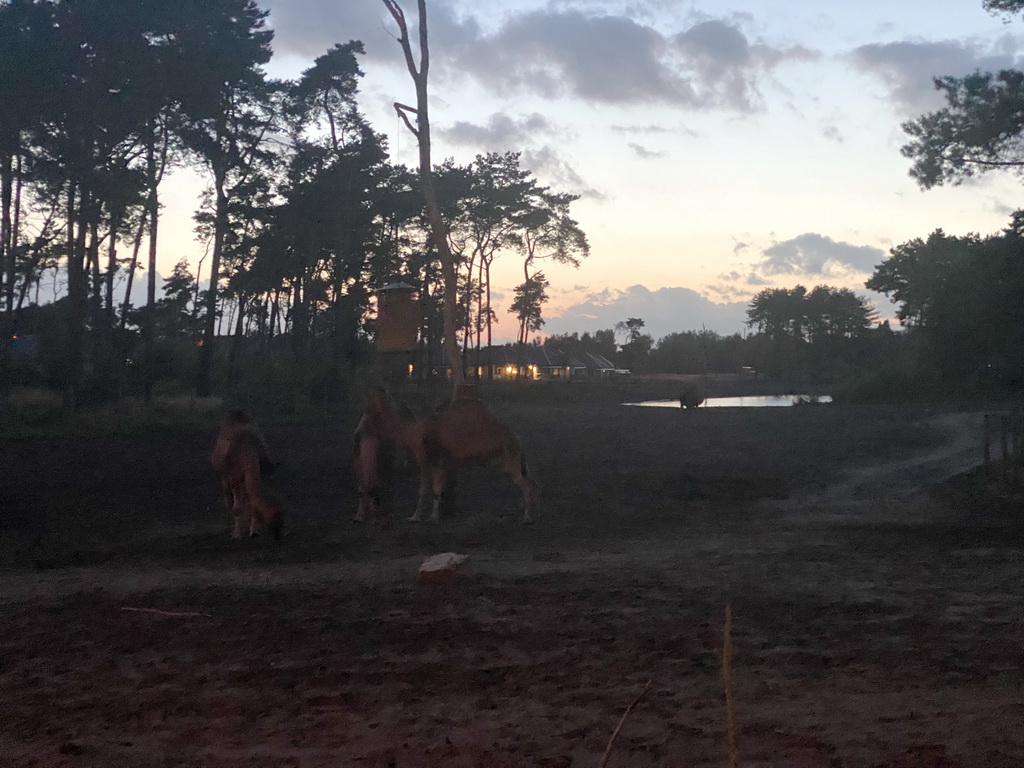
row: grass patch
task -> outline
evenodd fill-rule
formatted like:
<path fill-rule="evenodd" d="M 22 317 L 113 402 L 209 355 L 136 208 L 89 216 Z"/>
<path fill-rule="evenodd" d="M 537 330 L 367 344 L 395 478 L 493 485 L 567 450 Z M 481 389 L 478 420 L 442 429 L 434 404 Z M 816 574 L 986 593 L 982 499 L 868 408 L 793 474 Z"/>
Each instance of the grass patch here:
<path fill-rule="evenodd" d="M 156 396 L 149 404 L 138 398 L 126 398 L 112 403 L 82 409 L 70 415 L 63 408 L 60 394 L 56 390 L 37 388 L 14 389 L 0 407 L 0 439 L 20 439 L 69 435 L 84 436 L 184 430 L 209 427 L 219 420 L 222 403 L 220 398 L 199 398 L 187 396 Z"/>

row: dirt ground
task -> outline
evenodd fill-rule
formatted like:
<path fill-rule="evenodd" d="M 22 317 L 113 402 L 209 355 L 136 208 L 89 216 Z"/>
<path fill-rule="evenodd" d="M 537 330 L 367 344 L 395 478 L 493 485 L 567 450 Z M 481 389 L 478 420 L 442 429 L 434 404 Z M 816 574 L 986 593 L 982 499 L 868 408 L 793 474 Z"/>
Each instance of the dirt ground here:
<path fill-rule="evenodd" d="M 679 411 L 595 403 L 523 403 L 494 405 L 519 433 L 543 491 L 533 527 L 520 525 L 517 490 L 493 467 L 461 474 L 456 507 L 437 525 L 405 522 L 415 502 L 415 480 L 407 471 L 396 494 L 403 515 L 390 530 L 355 524 L 348 420 L 319 424 L 267 421 L 263 428 L 280 467 L 272 483 L 290 507 L 284 540 L 228 540 L 228 521 L 207 461 L 215 430 L 128 436 L 24 440 L 0 445 L 0 766 L 454 766 L 598 766 L 623 712 L 651 682 L 615 739 L 608 766 L 726 766 L 729 758 L 721 662 L 724 607 L 731 604 L 737 742 L 741 766 L 950 768 L 1024 765 L 1024 523 L 1019 496 L 972 469 L 981 461 L 981 412 L 858 406 Z M 416 586 L 415 571 L 427 555 L 452 551 L 468 555 L 466 580 L 445 588 Z"/>

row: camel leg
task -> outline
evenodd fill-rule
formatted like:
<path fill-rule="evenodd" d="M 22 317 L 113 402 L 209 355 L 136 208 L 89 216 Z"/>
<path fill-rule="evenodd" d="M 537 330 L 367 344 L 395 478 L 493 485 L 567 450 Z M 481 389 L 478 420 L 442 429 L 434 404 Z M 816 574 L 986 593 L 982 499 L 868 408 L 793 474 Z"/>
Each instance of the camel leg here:
<path fill-rule="evenodd" d="M 447 474 L 443 466 L 439 466 L 434 469 L 433 474 L 433 481 L 432 488 L 434 496 L 431 520 L 435 522 L 439 520 L 440 516 L 440 507 L 445 495 L 447 480 Z"/>
<path fill-rule="evenodd" d="M 528 471 L 525 461 L 522 457 L 509 457 L 502 460 L 503 468 L 523 493 L 523 503 L 524 511 L 522 524 L 531 524 L 533 520 L 531 512 L 537 493 L 537 485 L 528 475 Z"/>
<path fill-rule="evenodd" d="M 426 503 L 426 499 L 431 491 L 431 475 L 429 469 L 421 469 L 421 475 L 419 492 L 417 506 L 413 514 L 408 521 L 419 522 L 422 520 L 422 514 Z"/>
<path fill-rule="evenodd" d="M 222 488 L 222 492 L 225 508 L 230 512 L 232 512 L 234 508 L 234 496 L 230 482 L 226 478 L 222 478 L 221 482 Z"/>
<path fill-rule="evenodd" d="M 239 494 L 235 493 L 233 496 L 233 506 L 232 510 L 234 522 L 233 524 L 232 539 L 240 539 L 242 535 L 243 520 L 246 510 L 245 506 Z"/>

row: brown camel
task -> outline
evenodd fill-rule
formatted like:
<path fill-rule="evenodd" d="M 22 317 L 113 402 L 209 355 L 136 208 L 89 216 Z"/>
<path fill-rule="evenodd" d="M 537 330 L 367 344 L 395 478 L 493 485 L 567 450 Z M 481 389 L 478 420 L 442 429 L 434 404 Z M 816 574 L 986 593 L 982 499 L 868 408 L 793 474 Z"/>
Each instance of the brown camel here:
<path fill-rule="evenodd" d="M 524 502 L 523 523 L 532 523 L 532 509 L 537 493 L 537 486 L 530 477 L 518 439 L 509 427 L 492 416 L 472 385 L 458 387 L 451 403 L 443 410 L 418 419 L 397 412 L 386 392 L 378 390 L 371 395 L 367 408 L 389 442 L 402 446 L 410 453 L 420 470 L 420 484 L 418 504 L 410 520 L 420 521 L 429 495 L 433 495 L 432 520 L 437 520 L 443 496 L 454 480 L 457 469 L 462 466 L 484 464 L 495 458 L 499 459 L 504 470 L 523 492 Z"/>
<path fill-rule="evenodd" d="M 280 539 L 283 520 L 283 510 L 279 501 L 264 487 L 263 476 L 273 471 L 265 443 L 251 416 L 243 410 L 236 410 L 229 413 L 221 427 L 211 457 L 211 464 L 220 477 L 225 504 L 234 519 L 232 538 L 241 538 L 243 523 L 248 519 L 250 536 L 258 535 L 260 528 L 268 529 L 276 540 Z"/>
<path fill-rule="evenodd" d="M 353 446 L 354 464 L 358 490 L 358 505 L 354 521 L 364 522 L 368 511 L 373 522 L 388 528 L 392 517 L 390 495 L 394 463 L 395 441 L 384 424 L 379 408 L 368 406 L 364 412 L 354 434 Z"/>

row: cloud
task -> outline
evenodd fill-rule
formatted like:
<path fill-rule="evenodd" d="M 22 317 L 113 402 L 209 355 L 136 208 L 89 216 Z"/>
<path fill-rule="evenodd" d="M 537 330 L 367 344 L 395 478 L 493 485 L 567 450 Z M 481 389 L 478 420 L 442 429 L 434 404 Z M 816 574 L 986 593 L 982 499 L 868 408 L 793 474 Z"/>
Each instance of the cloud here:
<path fill-rule="evenodd" d="M 847 278 L 853 273 L 871 273 L 885 255 L 881 249 L 869 246 L 858 246 L 833 240 L 829 237 L 814 233 L 805 233 L 789 240 L 777 243 L 763 250 L 761 260 L 757 265 L 757 270 L 766 275 L 804 275 L 812 277 Z"/>
<path fill-rule="evenodd" d="M 690 289 L 681 287 L 669 287 L 651 290 L 642 285 L 635 285 L 623 290 L 604 290 L 592 293 L 581 301 L 567 308 L 557 317 L 548 318 L 544 330 L 548 334 L 591 331 L 612 328 L 615 323 L 630 317 L 641 317 L 645 322 L 644 331 L 652 335 L 656 340 L 671 333 L 705 328 L 726 335 L 743 332 L 747 306 L 746 301 L 719 305 Z"/>
<path fill-rule="evenodd" d="M 589 185 L 579 173 L 550 146 L 545 146 L 538 149 L 527 149 L 522 152 L 520 163 L 522 167 L 530 170 L 559 190 L 579 195 L 580 197 L 595 200 L 602 200 L 607 199 L 605 193 Z"/>
<path fill-rule="evenodd" d="M 313 59 L 341 41 L 354 39 L 363 41 L 366 48 L 366 60 L 387 62 L 406 69 L 401 48 L 397 41 L 397 28 L 390 14 L 382 3 L 375 1 L 359 2 L 331 0 L 265 0 L 260 4 L 270 11 L 268 22 L 274 33 L 273 48 L 276 54 Z M 475 47 L 484 36 L 476 18 L 459 16 L 452 4 L 443 0 L 432 0 L 428 5 L 428 22 L 432 59 L 435 51 L 444 51 L 450 56 Z M 418 27 L 415 3 L 402 3 L 413 41 L 418 41 Z M 414 44 L 414 55 L 418 58 L 418 52 Z"/>
<path fill-rule="evenodd" d="M 844 136 L 836 125 L 827 125 L 822 129 L 822 133 L 825 138 L 840 143 L 844 143 Z"/>
<path fill-rule="evenodd" d="M 475 146 L 487 151 L 504 151 L 530 144 L 539 138 L 558 134 L 558 128 L 540 113 L 533 113 L 517 120 L 505 114 L 497 113 L 490 117 L 484 126 L 460 120 L 449 127 L 437 129 L 437 134 L 453 144 Z"/>
<path fill-rule="evenodd" d="M 628 145 L 639 158 L 646 159 L 658 159 L 666 156 L 667 152 L 650 150 L 640 144 L 633 142 L 629 142 Z"/>
<path fill-rule="evenodd" d="M 684 125 L 679 125 L 676 127 L 670 127 L 663 125 L 615 125 L 610 128 L 615 133 L 623 134 L 628 136 L 635 135 L 642 135 L 646 136 L 659 135 L 670 135 L 676 137 L 699 138 L 700 134 L 696 131 Z"/>
<path fill-rule="evenodd" d="M 743 112 L 752 111 L 760 100 L 757 84 L 757 75 L 769 71 L 785 60 L 812 60 L 818 55 L 803 47 L 776 48 L 760 43 L 752 44 L 738 26 L 727 21 L 711 19 L 699 23 L 674 37 L 673 44 L 683 56 L 683 66 L 691 72 L 708 105 L 721 106 Z"/>
<path fill-rule="evenodd" d="M 1019 66 L 1020 41 L 1007 35 L 991 48 L 983 48 L 969 41 L 948 40 L 944 41 L 907 41 L 859 46 L 848 54 L 849 60 L 860 70 L 878 77 L 889 89 L 892 102 L 903 115 L 913 117 L 945 106 L 944 97 L 934 88 L 934 78 L 944 76 L 962 76 L 978 70 L 993 71 Z"/>
<path fill-rule="evenodd" d="M 777 47 L 749 38 L 739 25 L 744 18 L 737 16 L 728 20 L 704 18 L 677 33 L 654 25 L 654 13 L 640 13 L 634 5 L 616 12 L 591 3 L 586 10 L 554 3 L 542 9 L 511 13 L 499 18 L 458 12 L 451 2 L 431 2 L 429 12 L 432 76 L 456 81 L 470 76 L 495 94 L 529 93 L 552 99 L 571 97 L 590 103 L 630 105 L 659 103 L 694 109 L 721 109 L 746 112 L 758 106 L 758 81 L 784 61 L 813 59 L 817 54 L 799 46 Z M 367 62 L 382 62 L 404 70 L 405 64 L 395 37 L 395 23 L 382 5 L 331 0 L 267 0 L 276 53 L 313 59 L 340 40 L 357 39 L 364 41 Z M 416 37 L 416 13 L 406 11 L 412 37 Z"/>
<path fill-rule="evenodd" d="M 611 130 L 616 133 L 633 134 L 659 134 L 668 133 L 673 130 L 663 125 L 649 125 L 618 125 L 612 126 Z"/>
<path fill-rule="evenodd" d="M 721 302 L 730 303 L 742 302 L 745 306 L 756 292 L 756 290 L 773 284 L 755 271 L 744 274 L 737 269 L 733 269 L 729 272 L 718 275 L 717 278 L 720 282 L 706 285 L 704 289 L 707 293 L 717 296 Z"/>
<path fill-rule="evenodd" d="M 527 91 L 550 98 L 575 97 L 591 103 L 632 104 L 661 103 L 696 109 L 723 109 L 744 112 L 752 110 L 758 101 L 757 80 L 785 60 L 814 58 L 815 54 L 801 47 L 775 48 L 760 42 L 752 43 L 735 23 L 722 20 L 704 20 L 677 34 L 667 35 L 628 16 L 587 14 L 577 9 L 547 9 L 511 16 L 503 26 L 458 61 L 458 70 L 470 73 L 493 90 L 505 93 Z"/>

